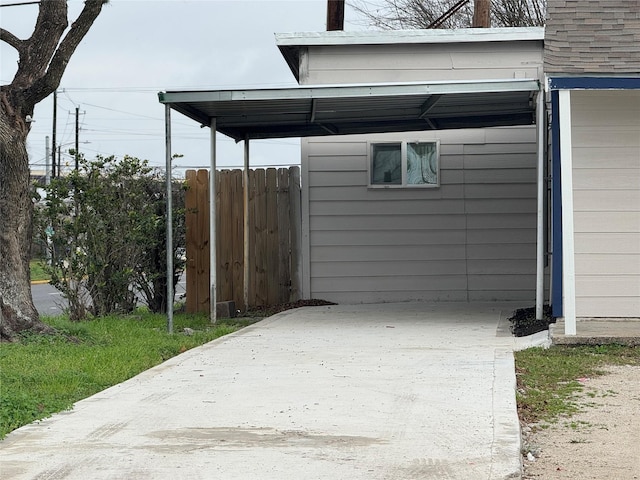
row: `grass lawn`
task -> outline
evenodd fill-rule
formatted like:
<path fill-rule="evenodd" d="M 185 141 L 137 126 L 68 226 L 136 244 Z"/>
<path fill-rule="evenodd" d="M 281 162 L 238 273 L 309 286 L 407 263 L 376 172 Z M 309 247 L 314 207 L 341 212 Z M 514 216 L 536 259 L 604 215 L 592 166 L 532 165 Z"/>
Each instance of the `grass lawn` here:
<path fill-rule="evenodd" d="M 121 382 L 178 354 L 236 330 L 255 321 L 247 318 L 222 320 L 215 326 L 210 325 L 207 316 L 179 314 L 174 316 L 174 332 L 181 332 L 187 326 L 195 331 L 193 335 L 188 336 L 182 333 L 170 335 L 166 332 L 166 316 L 143 312 L 129 316 L 107 317 L 73 324 L 64 317 L 43 318 L 45 322 L 55 327 L 60 334 L 52 336 L 24 335 L 19 342 L 0 344 L 0 438 L 18 427 L 49 416 L 56 412 L 70 409 L 75 402 Z"/>
<path fill-rule="evenodd" d="M 603 366 L 627 364 L 640 365 L 640 347 L 606 346 L 579 346 L 571 347 L 555 346 L 548 349 L 534 348 L 515 353 L 518 390 L 517 399 L 520 419 L 528 423 L 535 422 L 552 422 L 561 416 L 574 414 L 577 409 L 571 398 L 583 388 L 578 379 L 603 374 Z"/>
<path fill-rule="evenodd" d="M 30 269 L 31 281 L 46 281 L 50 280 L 49 275 L 44 271 L 43 264 L 43 259 L 32 259 L 30 262 Z"/>

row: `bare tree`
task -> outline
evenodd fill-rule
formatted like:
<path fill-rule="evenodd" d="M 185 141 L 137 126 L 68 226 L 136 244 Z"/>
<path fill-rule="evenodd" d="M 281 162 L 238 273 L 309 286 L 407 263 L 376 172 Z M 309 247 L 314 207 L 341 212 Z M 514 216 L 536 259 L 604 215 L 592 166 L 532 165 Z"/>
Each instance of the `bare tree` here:
<path fill-rule="evenodd" d="M 363 17 L 363 24 L 382 29 L 388 29 L 464 28 L 472 26 L 474 0 L 352 0 L 347 3 Z M 492 26 L 499 27 L 540 26 L 544 25 L 546 10 L 546 0 L 491 0 L 491 14 Z"/>
<path fill-rule="evenodd" d="M 47 331 L 48 327 L 41 322 L 32 300 L 29 269 L 30 249 L 33 226 L 33 208 L 29 166 L 26 142 L 35 105 L 52 93 L 58 87 L 69 60 L 108 0 L 86 0 L 83 9 L 69 29 L 67 0 L 48 0 L 39 2 L 39 11 L 33 33 L 29 39 L 21 39 L 0 27 L 0 39 L 18 51 L 19 59 L 17 70 L 11 83 L 0 86 L 0 340 L 11 340 L 22 330 Z"/>

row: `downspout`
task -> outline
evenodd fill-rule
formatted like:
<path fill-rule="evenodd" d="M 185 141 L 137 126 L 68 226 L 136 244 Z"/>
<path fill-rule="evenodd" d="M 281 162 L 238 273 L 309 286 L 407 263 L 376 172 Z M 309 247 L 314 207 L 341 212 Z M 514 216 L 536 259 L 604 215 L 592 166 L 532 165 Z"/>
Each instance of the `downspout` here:
<path fill-rule="evenodd" d="M 552 169 L 551 173 L 552 185 L 552 196 L 551 200 L 552 212 L 552 231 L 551 280 L 551 294 L 552 316 L 556 318 L 563 317 L 563 303 L 562 294 L 563 288 L 562 273 L 562 194 L 560 158 L 559 98 L 559 90 L 551 90 L 551 116 Z"/>
<path fill-rule="evenodd" d="M 536 264 L 536 319 L 540 320 L 543 319 L 544 288 L 544 256 L 545 236 L 544 213 L 544 197 L 545 193 L 544 182 L 545 136 L 544 99 L 544 89 L 541 88 L 537 96 L 537 110 L 536 114 L 537 124 L 537 152 L 538 156 L 537 173 L 537 241 Z"/>

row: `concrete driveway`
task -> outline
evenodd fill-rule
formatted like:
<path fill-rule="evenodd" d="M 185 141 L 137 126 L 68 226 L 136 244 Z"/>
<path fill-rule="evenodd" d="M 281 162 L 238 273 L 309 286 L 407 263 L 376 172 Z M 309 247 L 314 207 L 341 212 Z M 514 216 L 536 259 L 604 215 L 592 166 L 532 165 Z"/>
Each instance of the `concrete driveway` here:
<path fill-rule="evenodd" d="M 520 478 L 520 436 L 515 401 L 515 378 L 512 352 L 517 343 L 505 330 L 504 319 L 518 305 L 494 304 L 386 304 L 374 305 L 317 307 L 288 311 L 233 334 L 187 352 L 133 378 L 76 404 L 73 410 L 17 430 L 0 443 L 0 477 L 15 479 L 350 479 L 489 479 Z"/>

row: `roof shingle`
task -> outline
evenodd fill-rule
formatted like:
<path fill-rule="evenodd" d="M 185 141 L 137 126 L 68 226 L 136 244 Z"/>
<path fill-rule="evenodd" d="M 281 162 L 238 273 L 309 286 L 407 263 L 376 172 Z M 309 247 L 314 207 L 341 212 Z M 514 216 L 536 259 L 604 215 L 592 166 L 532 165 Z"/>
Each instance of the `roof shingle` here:
<path fill-rule="evenodd" d="M 546 72 L 552 74 L 640 74 L 640 0 L 548 0 L 547 9 L 547 21 L 545 31 L 545 43 L 544 66 Z"/>

